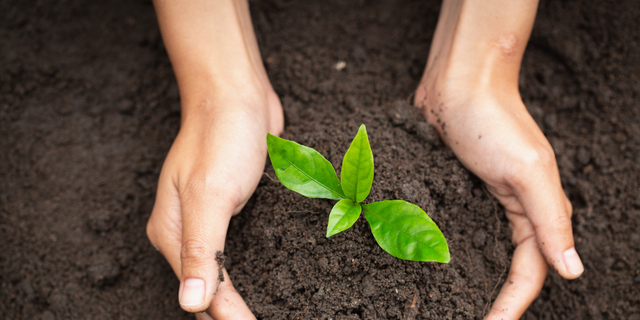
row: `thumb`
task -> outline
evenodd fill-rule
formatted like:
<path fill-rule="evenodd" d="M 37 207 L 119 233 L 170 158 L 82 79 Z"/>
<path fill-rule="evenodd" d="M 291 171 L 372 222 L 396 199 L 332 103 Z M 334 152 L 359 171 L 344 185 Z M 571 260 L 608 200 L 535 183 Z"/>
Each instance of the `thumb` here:
<path fill-rule="evenodd" d="M 539 248 L 548 262 L 559 275 L 567 279 L 573 279 L 579 277 L 584 272 L 584 266 L 575 248 L 571 223 L 572 207 L 562 188 L 557 167 L 554 160 L 530 171 L 534 174 L 523 174 L 525 181 L 516 185 L 516 195 L 521 202 L 528 218 L 534 227 Z"/>
<path fill-rule="evenodd" d="M 220 283 L 224 279 L 223 268 L 224 258 L 223 251 L 228 225 L 234 209 L 233 202 L 228 198 L 210 191 L 206 188 L 186 188 L 197 192 L 186 192 L 181 200 L 182 206 L 182 241 L 180 253 L 181 274 L 180 279 L 179 301 L 182 308 L 190 312 L 200 312 L 206 310 L 212 301 Z"/>

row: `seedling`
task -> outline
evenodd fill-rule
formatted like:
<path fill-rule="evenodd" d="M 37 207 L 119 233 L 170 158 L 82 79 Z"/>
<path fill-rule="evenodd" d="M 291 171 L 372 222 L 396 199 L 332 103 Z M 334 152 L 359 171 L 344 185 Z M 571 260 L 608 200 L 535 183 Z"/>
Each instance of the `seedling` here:
<path fill-rule="evenodd" d="M 331 210 L 329 217 L 326 238 L 330 237 L 351 227 L 358 219 L 363 211 L 373 235 L 380 247 L 395 257 L 406 260 L 419 261 L 432 261 L 447 263 L 451 260 L 446 240 L 437 226 L 432 220 L 420 207 L 402 200 L 391 200 L 362 204 L 371 191 L 374 174 L 373 156 L 364 123 L 358 131 L 343 159 L 340 180 L 330 162 L 314 149 L 268 134 L 267 138 L 268 152 L 277 177 L 284 186 L 307 197 L 339 200 Z"/>

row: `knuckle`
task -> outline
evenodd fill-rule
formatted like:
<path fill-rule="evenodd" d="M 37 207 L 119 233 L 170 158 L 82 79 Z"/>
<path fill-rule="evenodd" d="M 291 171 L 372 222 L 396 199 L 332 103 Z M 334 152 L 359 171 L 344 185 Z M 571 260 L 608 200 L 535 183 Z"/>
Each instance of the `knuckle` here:
<path fill-rule="evenodd" d="M 570 218 L 566 215 L 565 214 L 561 214 L 561 215 L 554 217 L 552 221 L 552 226 L 558 230 L 559 231 L 566 231 L 571 229 L 571 222 Z"/>
<path fill-rule="evenodd" d="M 147 237 L 152 245 L 156 248 L 159 248 L 157 226 L 156 228 L 155 220 L 152 214 L 152 216 L 147 223 L 146 227 L 146 231 Z"/>
<path fill-rule="evenodd" d="M 526 217 L 519 217 L 520 220 L 517 223 L 513 224 L 512 243 L 517 246 L 531 239 L 535 240 L 535 236 L 536 234 L 534 228 L 531 224 Z"/>
<path fill-rule="evenodd" d="M 184 190 L 184 194 L 189 195 L 195 195 L 200 194 L 208 189 L 207 177 L 207 173 L 200 169 L 196 169 L 189 173 L 186 178 L 182 188 L 180 188 Z"/>
<path fill-rule="evenodd" d="M 532 167 L 541 166 L 547 166 L 555 163 L 555 154 L 551 147 L 546 146 L 533 148 L 525 152 L 522 152 L 518 160 L 520 165 L 528 168 Z"/>
<path fill-rule="evenodd" d="M 570 217 L 572 217 L 573 213 L 573 208 L 572 204 L 569 200 L 569 199 L 565 197 L 566 209 L 569 216 Z"/>
<path fill-rule="evenodd" d="M 540 163 L 545 166 L 553 165 L 554 167 L 556 164 L 556 158 L 555 153 L 551 147 L 547 145 L 547 147 L 540 148 L 538 151 L 538 158 L 540 159 Z"/>
<path fill-rule="evenodd" d="M 514 234 L 512 237 L 512 244 L 513 242 L 514 246 L 517 246 L 531 239 L 535 239 L 535 233 L 520 234 L 516 235 Z"/>
<path fill-rule="evenodd" d="M 208 246 L 204 242 L 195 239 L 191 239 L 184 242 L 181 247 L 180 255 L 183 266 L 190 267 L 197 267 L 205 264 L 213 260 L 213 256 L 212 252 Z"/>
<path fill-rule="evenodd" d="M 537 175 L 544 171 L 548 168 L 552 168 L 556 166 L 555 154 L 551 147 L 547 146 L 542 146 L 544 147 L 531 148 L 520 153 L 513 161 L 514 165 L 512 169 L 511 173 L 508 177 L 511 182 L 516 186 L 522 188 L 527 186 L 530 182 L 531 175 Z"/>

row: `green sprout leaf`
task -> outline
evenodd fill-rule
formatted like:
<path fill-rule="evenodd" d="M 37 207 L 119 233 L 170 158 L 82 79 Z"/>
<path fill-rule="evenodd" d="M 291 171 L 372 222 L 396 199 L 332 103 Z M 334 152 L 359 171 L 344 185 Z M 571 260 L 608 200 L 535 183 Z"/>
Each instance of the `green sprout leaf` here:
<path fill-rule="evenodd" d="M 359 129 L 343 159 L 341 174 L 342 189 L 345 195 L 356 203 L 360 203 L 369 195 L 373 181 L 374 169 L 373 154 L 369 142 L 364 123 Z"/>
<path fill-rule="evenodd" d="M 361 205 L 353 202 L 351 199 L 343 199 L 336 203 L 332 209 L 329 218 L 326 237 L 328 238 L 351 227 L 355 223 L 359 217 L 362 210 Z"/>
<path fill-rule="evenodd" d="M 268 152 L 277 177 L 284 186 L 307 197 L 314 198 L 324 198 L 337 200 L 346 198 L 343 192 L 334 168 L 331 163 L 315 150 L 297 143 L 268 134 L 267 138 Z"/>
<path fill-rule="evenodd" d="M 445 238 L 437 226 L 420 207 L 402 200 L 391 200 L 371 203 L 364 205 L 359 204 L 370 194 L 374 173 L 373 156 L 368 139 L 365 126 L 361 125 L 344 158 L 341 173 L 342 180 L 341 184 L 331 163 L 314 149 L 268 134 L 267 139 L 269 155 L 277 176 L 284 186 L 307 197 L 340 200 L 331 211 L 328 223 L 326 237 L 330 237 L 351 227 L 356 222 L 363 211 L 375 239 L 382 249 L 399 259 L 418 261 L 433 261 L 447 264 L 450 260 L 449 249 Z"/>
<path fill-rule="evenodd" d="M 419 207 L 402 200 L 388 200 L 367 204 L 363 206 L 365 217 L 370 225 L 374 237 L 379 245 L 386 251 L 397 258 L 415 261 L 434 261 L 447 264 L 450 260 L 450 254 L 446 240 L 437 226 L 425 212 Z"/>

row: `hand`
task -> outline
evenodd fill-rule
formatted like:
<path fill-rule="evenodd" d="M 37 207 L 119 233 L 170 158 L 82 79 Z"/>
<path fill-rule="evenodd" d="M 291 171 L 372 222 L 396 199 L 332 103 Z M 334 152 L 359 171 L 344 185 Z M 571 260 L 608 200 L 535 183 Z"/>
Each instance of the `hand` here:
<path fill-rule="evenodd" d="M 562 188 L 553 150 L 541 131 L 527 111 L 518 91 L 518 76 L 522 59 L 535 17 L 538 0 L 513 1 L 493 0 L 480 1 L 444 0 L 425 71 L 413 102 L 422 108 L 428 122 L 436 127 L 442 138 L 466 167 L 484 181 L 488 189 L 503 205 L 513 231 L 512 240 L 516 247 L 509 275 L 486 319 L 493 320 L 518 319 L 540 292 L 550 265 L 564 278 L 573 279 L 581 275 L 584 269 L 574 245 L 571 223 L 572 208 Z"/>
<path fill-rule="evenodd" d="M 583 266 L 574 246 L 571 224 L 572 207 L 561 186 L 558 169 L 552 148 L 526 109 L 517 91 L 491 89 L 473 90 L 467 85 L 448 82 L 446 87 L 426 82 L 419 89 L 415 102 L 425 105 L 423 112 L 428 121 L 438 129 L 442 138 L 466 167 L 484 181 L 488 189 L 503 205 L 513 231 L 512 241 L 516 247 L 508 278 L 486 319 L 518 319 L 540 292 L 550 265 L 564 278 L 573 279 L 583 274 Z"/>
<path fill-rule="evenodd" d="M 197 118 L 193 112 L 183 118 L 182 127 L 166 159 L 160 175 L 155 205 L 147 227 L 148 236 L 153 245 L 163 254 L 181 281 L 179 299 L 182 308 L 190 312 L 206 311 L 216 319 L 255 319 L 240 295 L 235 291 L 227 273 L 217 262 L 216 254 L 223 251 L 229 220 L 242 209 L 254 191 L 263 173 L 267 151 L 266 140 L 267 131 L 278 135 L 282 130 L 283 123 L 281 105 L 272 91 L 265 100 L 259 95 L 248 95 L 257 98 L 252 100 L 218 98 L 204 101 L 199 104 Z M 206 319 L 201 313 L 197 318 Z"/>
<path fill-rule="evenodd" d="M 246 0 L 213 1 L 201 0 L 181 1 L 153 0 L 163 38 L 179 85 L 182 107 L 182 122 L 181 129 L 167 157 L 160 176 L 156 201 L 147 229 L 148 237 L 166 258 L 181 281 L 179 299 L 182 308 L 191 312 L 205 311 L 217 320 L 232 319 L 255 319 L 241 297 L 233 288 L 228 275 L 216 260 L 217 253 L 223 251 L 226 234 L 230 218 L 241 210 L 254 191 L 262 174 L 267 153 L 266 138 L 267 132 L 277 135 L 283 130 L 283 116 L 281 104 L 269 81 L 260 56 Z M 207 319 L 207 315 L 200 313 L 196 318 Z"/>

